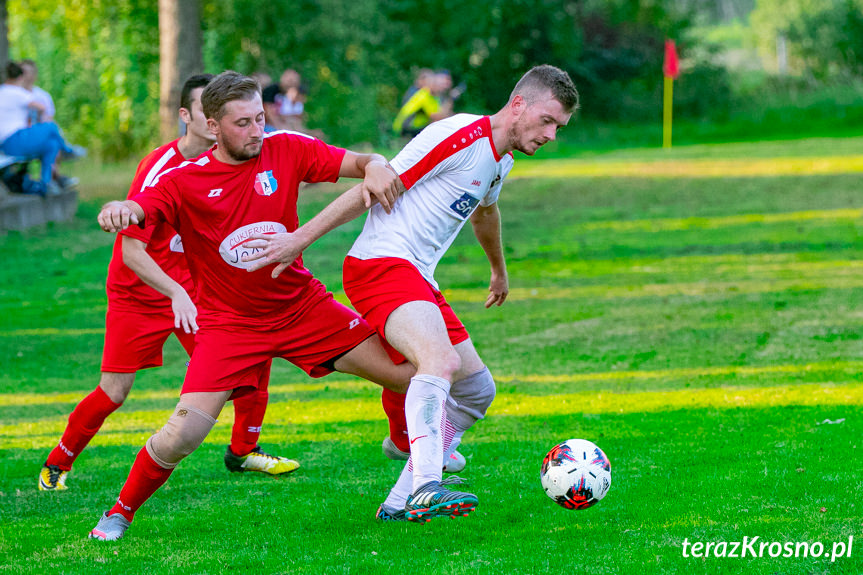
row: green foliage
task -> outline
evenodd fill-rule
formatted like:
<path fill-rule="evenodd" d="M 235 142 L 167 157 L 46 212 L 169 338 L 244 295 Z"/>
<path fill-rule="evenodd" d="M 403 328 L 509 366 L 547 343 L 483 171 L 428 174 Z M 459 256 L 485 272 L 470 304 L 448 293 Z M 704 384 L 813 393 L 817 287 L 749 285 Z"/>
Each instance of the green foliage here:
<path fill-rule="evenodd" d="M 158 102 L 158 22 L 153 3 L 145 0 L 124 0 L 120 2 L 54 2 L 42 0 L 13 0 L 9 2 L 11 54 L 13 58 L 30 58 L 36 61 L 40 70 L 39 84 L 53 96 L 57 105 L 57 120 L 69 139 L 90 149 L 95 155 L 108 158 L 122 157 L 152 142 L 157 128 Z"/>
<path fill-rule="evenodd" d="M 740 49 L 745 40 L 741 29 L 712 34 L 692 23 L 716 20 L 726 13 L 746 14 L 750 0 L 730 0 L 710 9 L 694 1 L 658 2 L 579 0 L 305 0 L 293 1 L 213 0 L 203 3 L 204 54 L 207 71 L 217 72 L 230 68 L 245 73 L 265 71 L 276 79 L 286 67 L 296 68 L 310 88 L 307 109 L 309 127 L 322 130 L 333 144 L 353 147 L 365 142 L 395 147 L 389 127 L 404 91 L 420 67 L 447 68 L 468 87 L 456 109 L 486 114 L 502 107 L 519 76 L 532 65 L 551 62 L 571 72 L 582 98 L 578 119 L 594 126 L 623 125 L 650 131 L 659 122 L 662 106 L 662 45 L 667 37 L 677 39 L 684 71 L 675 84 L 675 121 L 699 125 L 695 133 L 725 132 L 747 138 L 771 131 L 752 122 L 759 117 L 783 122 L 794 99 L 782 100 L 782 89 L 760 78 L 752 85 L 738 72 L 728 74 L 714 44 Z M 51 2 L 11 0 L 9 4 L 12 57 L 31 57 L 40 64 L 40 82 L 58 101 L 58 121 L 73 141 L 88 146 L 97 157 L 123 157 L 156 143 L 158 118 L 158 24 L 155 4 L 141 0 Z M 816 89 L 830 95 L 838 83 L 851 84 L 863 71 L 863 0 L 758 0 L 750 31 L 771 51 L 778 33 L 788 37 L 792 61 L 808 84 L 793 90 L 817 101 Z M 822 96 L 818 115 L 833 127 L 849 114 L 839 105 L 833 112 Z M 764 102 L 776 102 L 783 110 L 767 111 Z M 620 145 L 630 140 L 622 133 Z"/>
<path fill-rule="evenodd" d="M 458 108 L 475 112 L 493 112 L 505 103 L 514 83 L 530 66 L 549 62 L 569 70 L 581 91 L 584 117 L 600 120 L 643 121 L 654 118 L 660 105 L 662 41 L 687 29 L 686 18 L 667 9 L 663 3 L 533 0 L 319 0 L 256 2 L 249 0 L 215 0 L 204 3 L 203 19 L 205 67 L 214 73 L 228 68 L 247 73 L 266 71 L 276 78 L 289 66 L 299 70 L 309 87 L 308 125 L 323 130 L 334 144 L 354 145 L 360 142 L 387 143 L 388 128 L 402 95 L 419 67 L 446 68 L 468 87 Z M 154 4 L 140 0 L 64 3 L 59 7 L 45 0 L 25 1 L 10 1 L 13 57 L 32 57 L 42 66 L 42 84 L 58 100 L 58 119 L 72 139 L 86 144 L 99 156 L 114 157 L 138 150 L 155 139 L 158 110 L 158 21 Z M 690 116 L 715 107 L 708 96 L 723 93 L 715 87 L 725 81 L 719 70 L 705 69 L 698 82 L 692 83 L 679 113 Z"/>
<path fill-rule="evenodd" d="M 787 42 L 791 71 L 823 80 L 839 76 L 845 78 L 859 76 L 863 68 L 863 0 L 757 0 L 750 21 L 763 53 L 772 59 L 776 52 L 776 42 L 779 37 L 784 37 Z"/>

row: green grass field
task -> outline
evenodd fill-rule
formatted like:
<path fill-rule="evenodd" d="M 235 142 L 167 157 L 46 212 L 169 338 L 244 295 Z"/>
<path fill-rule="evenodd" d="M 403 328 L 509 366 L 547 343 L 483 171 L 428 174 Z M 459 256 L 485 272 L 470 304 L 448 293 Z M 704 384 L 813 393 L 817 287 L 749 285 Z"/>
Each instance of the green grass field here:
<path fill-rule="evenodd" d="M 488 274 L 486 259 L 467 230 L 439 266 L 438 279 L 498 381 L 498 396 L 487 418 L 466 436 L 462 451 L 470 461 L 464 475 L 481 502 L 467 519 L 417 524 L 376 524 L 373 514 L 401 469 L 379 452 L 386 425 L 375 386 L 340 374 L 314 381 L 284 362 L 276 362 L 261 445 L 300 460 L 302 469 L 284 478 L 228 474 L 221 462 L 234 414 L 227 406 L 216 429 L 139 513 L 123 541 L 106 544 L 85 539 L 101 512 L 113 503 L 139 448 L 175 406 L 186 357 L 173 339 L 166 349 L 165 367 L 141 372 L 128 402 L 109 419 L 70 473 L 67 492 L 43 494 L 36 489 L 38 469 L 62 432 L 69 412 L 98 382 L 105 305 L 104 280 L 113 237 L 98 230 L 94 220 L 101 200 L 122 196 L 132 168 L 80 168 L 84 198 L 76 222 L 0 238 L 4 264 L 0 268 L 0 573 L 558 573 L 862 573 L 863 563 L 863 200 L 860 194 L 863 138 L 619 152 L 545 161 L 520 159 L 501 199 L 512 292 L 503 308 L 483 310 Z M 586 511 L 566 511 L 547 499 L 539 485 L 539 466 L 548 448 L 572 436 L 594 440 L 612 462 L 613 485 L 603 502 Z M 821 542 L 822 557 L 754 557 L 683 557 L 683 542 L 742 542 L 746 537 L 769 543 Z M 306 253 L 307 265 L 335 292 L 341 291 L 340 263 L 361 223 L 357 222 L 331 234 Z M 307 218 L 344 187 L 314 186 L 305 190 L 301 211 Z M 855 538 L 851 555 L 830 560 L 834 544 Z"/>

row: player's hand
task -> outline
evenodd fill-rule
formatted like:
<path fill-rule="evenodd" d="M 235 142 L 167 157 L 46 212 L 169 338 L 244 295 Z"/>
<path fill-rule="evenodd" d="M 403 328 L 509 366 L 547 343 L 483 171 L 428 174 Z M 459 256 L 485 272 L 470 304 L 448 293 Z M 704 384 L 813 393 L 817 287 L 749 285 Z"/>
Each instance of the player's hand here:
<path fill-rule="evenodd" d="M 275 279 L 298 258 L 306 247 L 295 233 L 277 233 L 273 234 L 253 234 L 242 246 L 255 249 L 254 253 L 248 254 L 242 257 L 243 262 L 256 262 L 246 270 L 250 272 L 256 271 L 274 263 L 278 263 L 271 275 Z"/>
<path fill-rule="evenodd" d="M 113 201 L 104 205 L 97 218 L 98 223 L 103 230 L 107 232 L 118 232 L 127 228 L 131 225 L 139 223 L 137 215 L 121 201 Z"/>
<path fill-rule="evenodd" d="M 390 213 L 402 187 L 401 181 L 395 171 L 389 165 L 378 161 L 369 163 L 366 167 L 362 190 L 363 199 L 366 208 L 371 208 L 374 198 L 379 202 L 386 212 Z"/>
<path fill-rule="evenodd" d="M 501 274 L 492 273 L 489 290 L 490 293 L 485 303 L 485 308 L 489 308 L 493 305 L 501 306 L 507 298 L 509 292 L 507 272 Z"/>
<path fill-rule="evenodd" d="M 195 334 L 198 330 L 198 326 L 196 322 L 197 312 L 196 307 L 185 290 L 181 290 L 171 298 L 172 302 L 172 307 L 175 319 L 175 328 L 178 329 L 182 328 L 185 333 Z"/>

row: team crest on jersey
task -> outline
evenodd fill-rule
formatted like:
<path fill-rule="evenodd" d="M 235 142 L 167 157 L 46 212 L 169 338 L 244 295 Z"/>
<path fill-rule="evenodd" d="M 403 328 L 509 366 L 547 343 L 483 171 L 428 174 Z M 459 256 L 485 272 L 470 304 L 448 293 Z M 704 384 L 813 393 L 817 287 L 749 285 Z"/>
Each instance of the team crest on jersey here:
<path fill-rule="evenodd" d="M 254 189 L 258 195 L 269 196 L 276 192 L 278 188 L 278 184 L 271 169 L 257 174 L 255 178 Z"/>
<path fill-rule="evenodd" d="M 476 198 L 465 192 L 461 197 L 451 204 L 450 208 L 453 210 L 463 218 L 467 218 L 475 207 L 479 204 L 479 199 Z"/>

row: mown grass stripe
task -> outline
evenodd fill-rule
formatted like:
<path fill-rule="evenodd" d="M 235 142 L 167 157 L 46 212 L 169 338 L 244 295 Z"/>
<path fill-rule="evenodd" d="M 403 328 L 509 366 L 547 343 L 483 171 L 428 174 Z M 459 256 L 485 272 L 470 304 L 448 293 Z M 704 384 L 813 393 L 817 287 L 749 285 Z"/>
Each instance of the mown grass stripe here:
<path fill-rule="evenodd" d="M 603 300 L 679 296 L 720 296 L 744 294 L 792 292 L 834 289 L 848 289 L 863 288 L 863 277 L 848 275 L 852 277 L 821 277 L 761 280 L 711 281 L 625 285 L 593 285 L 562 287 L 547 287 L 515 288 L 511 289 L 507 298 L 507 302 L 538 300 L 569 299 L 599 299 Z M 488 294 L 480 289 L 460 289 L 445 289 L 443 293 L 449 302 L 462 302 L 471 303 L 484 302 Z"/>
<path fill-rule="evenodd" d="M 589 414 L 626 414 L 670 411 L 688 409 L 747 409 L 799 406 L 858 406 L 863 404 L 863 386 L 855 384 L 844 385 L 822 384 L 796 384 L 764 388 L 747 388 L 731 387 L 654 392 L 578 392 L 537 396 L 515 393 L 500 394 L 489 410 L 489 416 L 507 415 L 532 417 Z M 384 420 L 379 400 L 370 398 L 345 401 L 322 400 L 274 402 L 269 406 L 268 417 L 282 424 L 295 426 Z M 157 430 L 164 422 L 171 408 L 119 412 L 107 420 L 102 431 L 93 439 L 93 445 L 123 445 L 133 443 Z M 37 449 L 53 447 L 65 426 L 67 417 L 63 415 L 0 426 L 4 449 Z M 223 430 L 228 430 L 233 420 L 233 410 L 227 410 L 219 417 Z M 214 442 L 223 442 L 224 432 L 209 438 Z"/>
<path fill-rule="evenodd" d="M 687 177 L 702 178 L 763 177 L 863 173 L 863 155 L 828 157 L 796 157 L 720 159 L 685 159 L 648 161 L 557 160 L 538 160 L 517 162 L 511 173 L 510 178 L 610 177 L 669 178 Z"/>
<path fill-rule="evenodd" d="M 791 222 L 857 220 L 863 218 L 863 208 L 850 208 L 848 209 L 818 210 L 806 210 L 793 212 L 740 214 L 725 216 L 626 220 L 613 220 L 583 223 L 573 228 L 587 232 L 601 230 L 607 230 L 620 232 L 629 231 L 659 232 L 676 231 L 692 229 L 714 229 L 755 224 L 775 224 Z"/>

